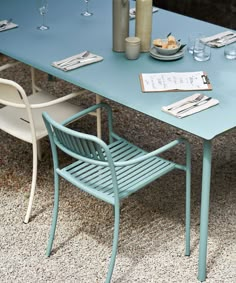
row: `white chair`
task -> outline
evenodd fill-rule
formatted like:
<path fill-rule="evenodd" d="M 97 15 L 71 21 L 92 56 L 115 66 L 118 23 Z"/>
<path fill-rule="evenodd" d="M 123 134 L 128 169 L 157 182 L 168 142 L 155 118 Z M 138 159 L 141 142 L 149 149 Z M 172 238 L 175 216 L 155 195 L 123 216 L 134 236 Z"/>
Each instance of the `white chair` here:
<path fill-rule="evenodd" d="M 34 69 L 31 67 L 32 83 L 32 95 L 27 96 L 23 88 L 14 81 L 0 78 L 0 104 L 5 105 L 5 107 L 0 108 L 0 129 L 17 138 L 32 144 L 33 152 L 33 163 L 32 180 L 28 208 L 25 217 L 24 222 L 28 224 L 31 213 L 37 178 L 37 169 L 38 159 L 41 160 L 41 152 L 39 140 L 48 135 L 42 117 L 42 112 L 47 111 L 56 121 L 61 122 L 67 118 L 81 111 L 81 107 L 70 103 L 66 101 L 75 97 L 84 92 L 86 90 L 82 90 L 79 92 L 71 93 L 62 97 L 58 98 L 55 97 L 42 90 L 35 85 L 34 73 Z M 101 135 L 100 120 L 100 112 L 92 114 L 97 116 L 97 120 L 98 136 Z M 0 72 L 10 67 L 14 66 L 19 63 L 11 63 L 0 67 Z M 99 96 L 97 96 L 97 101 L 99 101 Z"/>

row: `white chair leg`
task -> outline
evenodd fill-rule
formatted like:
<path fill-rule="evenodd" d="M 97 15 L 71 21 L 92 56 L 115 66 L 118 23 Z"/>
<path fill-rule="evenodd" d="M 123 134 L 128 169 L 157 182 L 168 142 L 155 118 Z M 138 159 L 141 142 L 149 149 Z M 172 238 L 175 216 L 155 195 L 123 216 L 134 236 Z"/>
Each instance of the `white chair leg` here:
<path fill-rule="evenodd" d="M 24 223 L 28 223 L 29 221 L 30 216 L 33 202 L 36 185 L 37 177 L 37 170 L 38 160 L 37 147 L 37 143 L 33 144 L 33 165 L 32 180 L 30 194 L 28 206 L 26 215 L 24 221 Z"/>

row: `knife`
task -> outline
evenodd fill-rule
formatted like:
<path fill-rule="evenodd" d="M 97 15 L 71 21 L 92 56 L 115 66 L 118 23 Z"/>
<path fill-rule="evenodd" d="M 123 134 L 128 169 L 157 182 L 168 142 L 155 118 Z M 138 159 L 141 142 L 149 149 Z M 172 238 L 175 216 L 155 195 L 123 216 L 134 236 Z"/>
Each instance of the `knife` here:
<path fill-rule="evenodd" d="M 196 103 L 187 108 L 184 109 L 177 112 L 175 113 L 178 114 L 179 114 L 187 112 L 192 109 L 194 108 L 202 105 L 205 104 L 213 98 L 211 97 L 209 97 Z"/>

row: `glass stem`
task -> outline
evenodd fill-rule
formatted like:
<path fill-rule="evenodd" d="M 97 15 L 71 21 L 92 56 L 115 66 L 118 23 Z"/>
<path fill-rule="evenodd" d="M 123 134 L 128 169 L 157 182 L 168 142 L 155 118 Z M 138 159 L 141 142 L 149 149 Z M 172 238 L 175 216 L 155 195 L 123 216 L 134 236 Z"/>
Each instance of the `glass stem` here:
<path fill-rule="evenodd" d="M 45 14 L 43 14 L 42 17 L 42 24 L 44 27 L 45 23 Z"/>
<path fill-rule="evenodd" d="M 88 13 L 89 12 L 88 9 L 88 1 L 86 1 L 86 12 Z"/>

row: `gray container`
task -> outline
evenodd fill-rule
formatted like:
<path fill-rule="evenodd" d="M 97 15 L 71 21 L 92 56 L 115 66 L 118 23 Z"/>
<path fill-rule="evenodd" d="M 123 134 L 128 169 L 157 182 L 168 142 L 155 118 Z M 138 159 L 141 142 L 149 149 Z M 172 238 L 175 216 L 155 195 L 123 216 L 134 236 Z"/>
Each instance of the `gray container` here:
<path fill-rule="evenodd" d="M 152 0 L 136 0 L 136 13 L 135 32 L 135 36 L 140 38 L 141 40 L 141 52 L 149 52 L 151 45 L 152 24 Z"/>
<path fill-rule="evenodd" d="M 120 52 L 124 52 L 125 50 L 125 40 L 129 35 L 129 0 L 113 0 L 113 7 L 112 5 L 113 12 L 112 10 L 113 16 L 113 48 L 112 46 L 113 51 Z"/>

